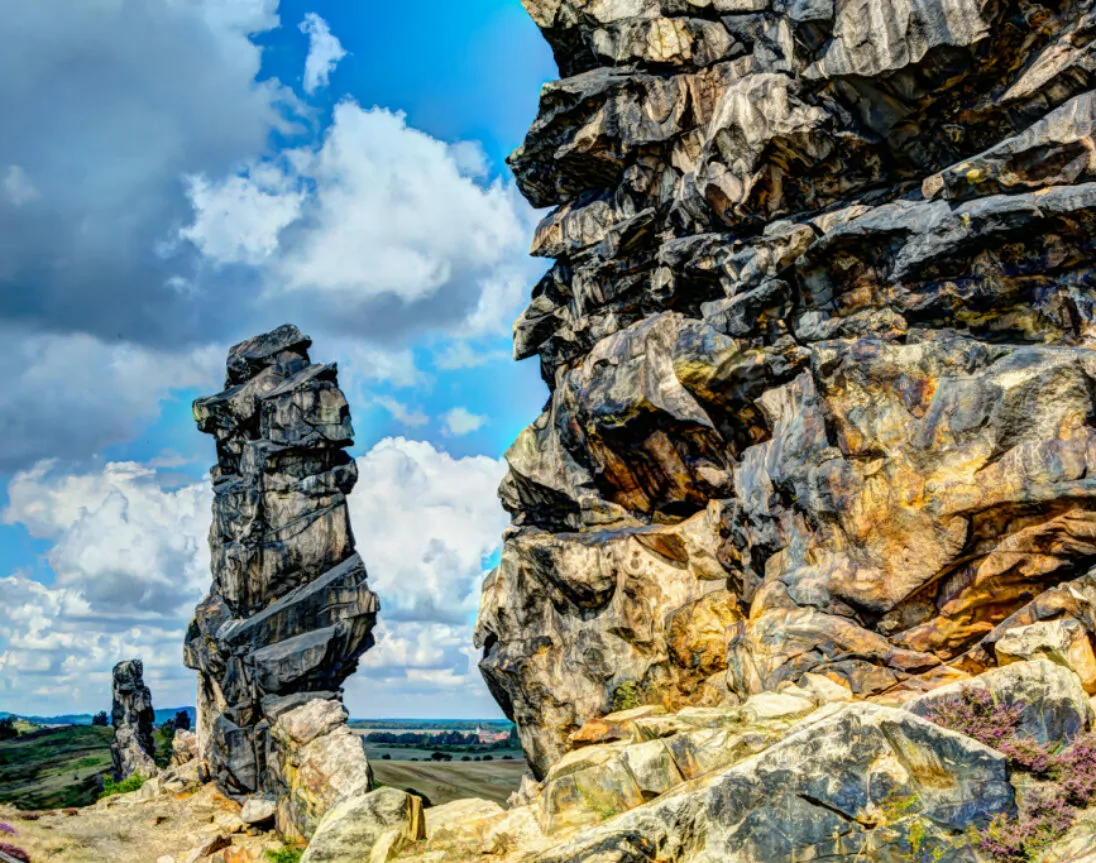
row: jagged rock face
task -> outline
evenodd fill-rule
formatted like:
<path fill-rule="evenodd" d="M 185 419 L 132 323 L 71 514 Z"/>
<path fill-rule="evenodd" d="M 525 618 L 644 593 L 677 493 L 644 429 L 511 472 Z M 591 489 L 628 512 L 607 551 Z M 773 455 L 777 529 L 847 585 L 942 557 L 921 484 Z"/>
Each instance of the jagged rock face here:
<path fill-rule="evenodd" d="M 817 671 L 844 681 L 861 697 L 929 688 L 996 664 L 994 647 L 1007 629 L 1068 614 L 1093 632 L 1092 613 L 1057 587 L 1077 579 L 1096 561 L 1096 402 L 1096 300 L 1093 238 L 1096 234 L 1096 3 L 987 0 L 524 0 L 567 76 L 542 90 L 539 117 L 510 161 L 520 189 L 535 206 L 553 208 L 536 232 L 533 254 L 555 259 L 515 327 L 515 356 L 538 357 L 552 396 L 545 412 L 514 444 L 500 496 L 514 519 L 500 568 L 486 583 L 477 638 L 485 652 L 481 667 L 499 703 L 515 718 L 534 769 L 542 776 L 578 725 L 629 700 L 666 706 L 732 701 Z"/>
<path fill-rule="evenodd" d="M 365 568 L 355 551 L 346 500 L 357 479 L 356 464 L 346 452 L 353 435 L 347 402 L 338 386 L 336 365 L 309 363 L 309 339 L 289 325 L 231 348 L 225 391 L 194 402 L 194 414 L 200 430 L 216 437 L 218 462 L 212 471 L 215 494 L 210 538 L 213 584 L 188 631 L 185 652 L 186 665 L 199 671 L 198 746 L 220 788 L 234 797 L 261 793 L 279 799 L 279 829 L 288 837 L 309 836 L 326 807 L 339 801 L 343 783 L 354 794 L 368 789 L 369 768 L 361 747 L 344 747 L 346 713 L 341 704 L 341 685 L 373 642 L 371 634 L 380 605 L 369 588 Z M 321 761 L 325 741 L 339 749 L 339 766 L 322 775 L 307 802 L 296 793 L 295 770 L 302 758 Z M 296 737 L 277 735 L 279 719 L 299 712 L 325 719 Z"/>
<path fill-rule="evenodd" d="M 112 724 L 114 728 L 114 738 L 111 744 L 114 779 L 120 781 L 134 774 L 139 774 L 146 778 L 156 776 L 157 770 L 153 757 L 155 750 L 153 731 L 155 716 L 150 689 L 143 682 L 143 664 L 141 660 L 131 660 L 117 664 L 113 670 L 112 695 Z"/>

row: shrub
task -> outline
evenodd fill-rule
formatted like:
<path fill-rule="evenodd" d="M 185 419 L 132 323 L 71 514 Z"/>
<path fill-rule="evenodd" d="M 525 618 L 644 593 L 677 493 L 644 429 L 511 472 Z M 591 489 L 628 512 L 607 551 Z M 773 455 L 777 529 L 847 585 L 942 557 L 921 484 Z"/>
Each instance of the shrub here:
<path fill-rule="evenodd" d="M 106 712 L 107 711 L 101 711 L 95 715 L 92 720 L 92 726 L 105 727 L 110 724 L 110 718 Z"/>
<path fill-rule="evenodd" d="M 1009 818 L 1003 815 L 996 816 L 979 839 L 980 849 L 999 861 L 1025 861 L 1033 859 L 1040 852 L 1069 830 L 1076 818 L 1076 810 L 1050 788 L 1031 793 L 1016 818 Z"/>
<path fill-rule="evenodd" d="M 4 822 L 0 822 L 0 836 L 16 836 L 16 832 L 14 828 L 10 825 Z"/>
<path fill-rule="evenodd" d="M 612 695 L 612 712 L 618 712 L 635 708 L 641 705 L 641 700 L 639 688 L 636 682 L 632 681 L 627 681 L 617 686 Z"/>
<path fill-rule="evenodd" d="M 1056 758 L 1056 780 L 1068 796 L 1070 803 L 1083 808 L 1096 801 L 1096 733 L 1091 733 L 1081 738 Z"/>
<path fill-rule="evenodd" d="M 1023 712 L 1023 704 L 1006 705 L 996 702 L 992 694 L 986 690 L 968 689 L 956 695 L 943 700 L 935 706 L 927 718 L 936 724 L 963 734 L 993 748 L 1000 748 L 1001 744 L 1013 740 Z"/>
<path fill-rule="evenodd" d="M 5 842 L 0 841 L 0 851 L 11 857 L 24 863 L 31 863 L 31 859 L 27 853 L 23 849 Z"/>
<path fill-rule="evenodd" d="M 6 740 L 13 739 L 19 736 L 19 732 L 15 725 L 14 717 L 9 716 L 0 719 L 0 740 Z"/>
<path fill-rule="evenodd" d="M 299 863 L 304 853 L 304 848 L 283 846 L 281 849 L 273 850 L 266 850 L 265 856 L 269 863 Z"/>
<path fill-rule="evenodd" d="M 110 778 L 105 778 L 103 791 L 99 794 L 99 799 L 102 799 L 117 795 L 129 793 L 139 790 L 144 784 L 146 780 L 140 773 L 135 773 L 120 782 L 116 782 Z"/>
<path fill-rule="evenodd" d="M 1053 747 L 1016 734 L 1023 710 L 1023 704 L 1006 705 L 997 703 L 988 691 L 968 690 L 940 703 L 927 718 L 939 725 L 967 735 L 1001 752 L 1013 767 L 1050 780 L 1045 787 L 1028 795 L 1015 819 L 998 814 L 977 840 L 981 849 L 1001 863 L 1030 860 L 1069 830 L 1077 816 L 1077 810 L 1096 801 L 1096 733 L 1087 734 L 1059 753 Z"/>

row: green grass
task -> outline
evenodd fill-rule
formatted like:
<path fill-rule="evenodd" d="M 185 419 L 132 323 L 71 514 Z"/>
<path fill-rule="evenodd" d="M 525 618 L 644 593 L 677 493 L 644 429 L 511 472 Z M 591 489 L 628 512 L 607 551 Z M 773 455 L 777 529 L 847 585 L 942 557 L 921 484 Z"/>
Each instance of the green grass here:
<path fill-rule="evenodd" d="M 110 777 L 105 777 L 103 790 L 98 797 L 101 799 L 122 794 L 130 793 L 138 790 L 144 785 L 146 778 L 139 773 L 135 773 L 120 782 L 116 782 Z"/>
<path fill-rule="evenodd" d="M 86 806 L 97 800 L 101 782 L 111 769 L 110 743 L 113 729 L 90 726 L 69 726 L 41 729 L 12 740 L 0 742 L 0 803 L 10 803 L 21 809 L 47 809 Z"/>
<path fill-rule="evenodd" d="M 299 863 L 304 853 L 304 849 L 295 847 L 285 847 L 275 850 L 266 850 L 265 857 L 269 863 Z"/>

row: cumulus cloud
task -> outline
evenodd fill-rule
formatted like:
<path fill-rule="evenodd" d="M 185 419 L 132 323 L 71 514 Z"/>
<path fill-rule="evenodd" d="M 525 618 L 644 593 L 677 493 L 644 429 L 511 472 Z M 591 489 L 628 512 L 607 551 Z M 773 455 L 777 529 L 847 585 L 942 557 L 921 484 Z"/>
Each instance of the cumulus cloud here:
<path fill-rule="evenodd" d="M 223 373 L 222 349 L 205 346 L 178 354 L 130 344 L 107 342 L 89 334 L 24 333 L 10 325 L 0 327 L 0 366 L 6 370 L 4 386 L 0 388 L 0 428 L 4 428 L 4 445 L 0 450 L 0 473 L 16 470 L 44 458 L 81 459 L 102 448 L 129 438 L 158 414 L 160 400 L 177 387 L 200 387 L 213 391 Z"/>
<path fill-rule="evenodd" d="M 40 193 L 20 165 L 10 165 L 5 172 L 2 185 L 5 194 L 9 202 L 16 207 L 20 207 L 41 197 Z"/>
<path fill-rule="evenodd" d="M 9 502 L 0 519 L 50 543 L 46 559 L 55 575 L 54 584 L 42 584 L 19 571 L 0 579 L 0 608 L 7 625 L 0 633 L 0 707 L 17 697 L 20 712 L 56 713 L 58 703 L 68 709 L 98 710 L 109 697 L 109 672 L 115 662 L 138 655 L 143 658 L 157 704 L 193 704 L 194 675 L 182 666 L 181 644 L 193 607 L 210 585 L 208 532 L 211 498 L 208 482 L 169 486 L 163 473 L 146 464 L 108 462 L 95 470 L 67 471 L 58 462 L 44 462 L 17 474 L 8 485 Z M 352 711 L 372 710 L 383 697 L 396 706 L 432 678 L 486 697 L 472 663 L 471 628 L 486 560 L 497 552 L 506 519 L 493 494 L 504 470 L 502 462 L 483 457 L 455 458 L 428 443 L 396 438 L 384 440 L 358 460 L 361 478 L 350 502 L 352 521 L 373 587 L 381 596 L 383 609 L 377 647 L 367 655 L 348 699 Z"/>
<path fill-rule="evenodd" d="M 168 260 L 157 253 L 159 242 L 188 217 L 189 205 L 180 177 L 193 174 L 224 175 L 241 162 L 264 153 L 272 130 L 290 131 L 301 109 L 291 91 L 274 80 L 258 81 L 262 51 L 249 37 L 277 26 L 277 0 L 148 0 L 144 2 L 37 0 L 6 16 L 0 32 L 0 109 L 7 130 L 0 145 L 0 318 L 55 332 L 84 332 L 102 339 L 160 345 L 181 345 L 226 332 L 225 309 L 251 301 L 245 285 L 221 284 L 215 302 L 198 303 L 170 286 L 172 277 L 192 278 L 194 261 L 186 258 Z M 38 195 L 48 206 L 33 206 Z"/>
<path fill-rule="evenodd" d="M 311 95 L 319 88 L 328 86 L 330 76 L 339 61 L 346 56 L 346 52 L 337 38 L 332 34 L 326 21 L 314 13 L 307 13 L 299 26 L 302 33 L 308 34 L 309 40 L 309 50 L 306 60 L 303 84 L 304 90 Z"/>
<path fill-rule="evenodd" d="M 335 107 L 332 123 L 317 148 L 299 148 L 216 181 L 192 177 L 189 191 L 195 219 L 179 233 L 216 266 L 239 262 L 264 263 L 265 297 L 314 310 L 331 310 L 323 324 L 337 330 L 388 342 L 402 333 L 440 328 L 456 336 L 506 331 L 532 272 L 525 252 L 532 215 L 510 184 L 483 182 L 483 150 L 463 144 L 449 145 L 407 125 L 403 114 L 344 101 Z"/>
<path fill-rule="evenodd" d="M 426 442 L 394 438 L 384 440 L 358 461 L 360 479 L 351 501 L 351 517 L 373 588 L 382 597 L 383 616 L 391 627 L 397 621 L 428 621 L 467 626 L 478 606 L 479 588 L 483 577 L 484 563 L 499 547 L 507 519 L 496 498 L 497 487 L 505 473 L 504 461 L 481 456 L 456 458 Z"/>
<path fill-rule="evenodd" d="M 445 414 L 443 420 L 443 433 L 454 437 L 466 435 L 480 429 L 488 423 L 488 417 L 474 414 L 461 405 L 452 409 Z"/>

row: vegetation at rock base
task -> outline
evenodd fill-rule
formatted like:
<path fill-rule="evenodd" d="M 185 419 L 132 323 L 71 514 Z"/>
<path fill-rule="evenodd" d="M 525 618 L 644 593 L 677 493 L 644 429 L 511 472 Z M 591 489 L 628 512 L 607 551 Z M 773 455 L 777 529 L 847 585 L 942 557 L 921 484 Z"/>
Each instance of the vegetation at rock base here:
<path fill-rule="evenodd" d="M 8 856 L 25 863 L 31 863 L 31 858 L 23 849 L 8 843 L 0 841 L 0 851 Z"/>
<path fill-rule="evenodd" d="M 1003 863 L 1034 860 L 1041 852 L 1066 833 L 1076 821 L 1079 811 L 1096 800 L 1096 732 L 1085 735 L 1058 753 L 1050 746 L 1016 734 L 1025 706 L 1019 703 L 1010 705 L 997 702 L 989 691 L 969 689 L 939 705 L 927 718 L 939 725 L 969 736 L 1002 753 L 1013 768 L 1046 780 L 1043 785 L 1022 794 L 1016 817 L 996 816 L 976 840 L 981 850 Z"/>
<path fill-rule="evenodd" d="M 131 793 L 138 790 L 144 785 L 146 778 L 139 773 L 135 773 L 120 782 L 116 782 L 109 778 L 105 778 L 103 790 L 98 797 L 101 799 L 121 794 Z"/>
<path fill-rule="evenodd" d="M 299 863 L 304 853 L 304 849 L 297 847 L 285 847 L 275 850 L 267 850 L 264 855 L 268 863 Z"/>
<path fill-rule="evenodd" d="M 633 709 L 640 706 L 642 703 L 638 685 L 633 681 L 626 681 L 618 686 L 613 692 L 612 701 L 612 712 L 616 712 Z"/>
<path fill-rule="evenodd" d="M 113 732 L 110 728 L 87 726 L 69 726 L 40 729 L 0 743 L 0 803 L 11 803 L 22 809 L 47 809 L 85 806 L 95 802 L 112 765 L 109 747 Z"/>

